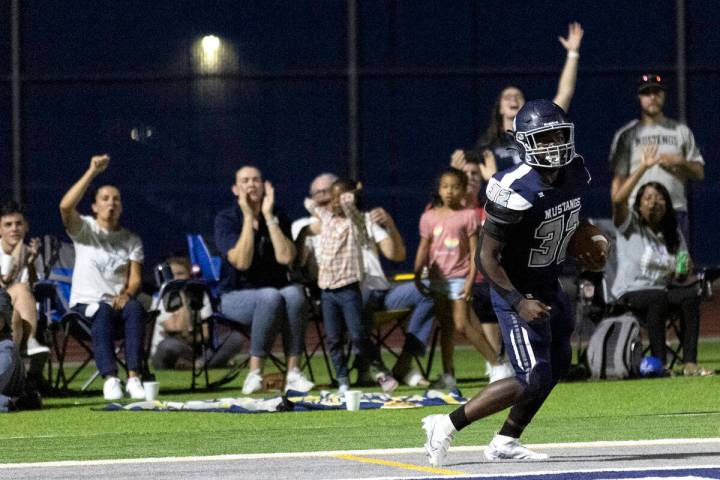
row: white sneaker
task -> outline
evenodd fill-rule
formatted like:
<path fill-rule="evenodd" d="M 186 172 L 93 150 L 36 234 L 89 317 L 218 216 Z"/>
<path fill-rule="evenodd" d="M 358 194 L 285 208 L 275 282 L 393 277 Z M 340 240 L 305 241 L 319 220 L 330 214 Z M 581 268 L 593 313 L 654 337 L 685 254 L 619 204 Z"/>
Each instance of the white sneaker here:
<path fill-rule="evenodd" d="M 244 381 L 242 391 L 243 394 L 248 395 L 253 393 L 262 389 L 262 377 L 259 370 L 251 370 L 248 374 Z"/>
<path fill-rule="evenodd" d="M 490 461 L 501 460 L 543 460 L 549 458 L 548 454 L 534 452 L 521 444 L 519 439 L 507 436 L 496 434 L 488 447 L 485 448 L 484 455 L 486 459 Z"/>
<path fill-rule="evenodd" d="M 423 418 L 422 423 L 422 427 L 426 433 L 427 440 L 424 445 L 427 455 L 430 464 L 435 467 L 442 467 L 446 458 L 450 444 L 454 437 L 455 429 L 448 415 L 435 414 Z"/>
<path fill-rule="evenodd" d="M 310 391 L 314 388 L 314 383 L 307 379 L 302 373 L 299 369 L 295 368 L 296 369 L 289 370 L 286 377 L 285 392 L 292 390 L 305 393 Z"/>
<path fill-rule="evenodd" d="M 27 355 L 30 356 L 49 353 L 49 347 L 42 345 L 38 342 L 36 338 L 32 337 L 27 340 Z"/>
<path fill-rule="evenodd" d="M 504 362 L 494 366 L 490 366 L 489 375 L 489 384 L 506 378 L 510 378 L 515 376 L 516 374 L 512 366 L 509 362 Z"/>
<path fill-rule="evenodd" d="M 138 377 L 129 377 L 127 381 L 126 388 L 127 393 L 131 399 L 140 400 L 146 398 L 144 389 L 140 380 Z"/>
<path fill-rule="evenodd" d="M 338 385 L 338 395 L 344 395 L 349 389 L 349 379 L 345 377 L 341 378 L 337 378 Z"/>
<path fill-rule="evenodd" d="M 379 373 L 376 377 L 376 381 L 383 391 L 385 393 L 390 393 L 394 391 L 398 387 L 398 383 L 396 379 L 391 375 L 383 373 Z"/>
<path fill-rule="evenodd" d="M 407 385 L 413 387 L 421 386 L 422 387 L 426 387 L 430 385 L 427 379 L 425 379 L 421 372 L 416 369 L 412 369 L 408 374 L 403 377 L 403 382 Z"/>
<path fill-rule="evenodd" d="M 121 399 L 123 395 L 119 378 L 111 376 L 106 378 L 103 387 L 103 395 L 105 400 L 117 400 Z"/>
<path fill-rule="evenodd" d="M 456 387 L 456 381 L 454 377 L 450 374 L 444 373 L 436 380 L 431 383 L 430 386 L 431 389 L 442 390 L 448 390 Z"/>

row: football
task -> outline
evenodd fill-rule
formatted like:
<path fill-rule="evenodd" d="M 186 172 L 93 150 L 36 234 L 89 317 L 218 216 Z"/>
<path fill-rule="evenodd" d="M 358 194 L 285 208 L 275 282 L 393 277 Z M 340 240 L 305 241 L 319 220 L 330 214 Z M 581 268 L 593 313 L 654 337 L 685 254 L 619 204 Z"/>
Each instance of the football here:
<path fill-rule="evenodd" d="M 569 242 L 567 252 L 570 256 L 574 257 L 583 267 L 595 267 L 591 269 L 597 271 L 603 270 L 606 258 L 603 253 L 608 251 L 608 240 L 596 226 L 588 223 L 581 223 L 576 230 Z"/>

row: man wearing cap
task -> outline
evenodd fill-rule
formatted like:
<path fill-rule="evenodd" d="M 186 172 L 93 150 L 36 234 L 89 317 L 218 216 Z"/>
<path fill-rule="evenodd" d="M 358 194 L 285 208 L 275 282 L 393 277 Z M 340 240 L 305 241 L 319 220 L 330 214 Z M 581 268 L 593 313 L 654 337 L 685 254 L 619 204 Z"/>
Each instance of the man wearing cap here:
<path fill-rule="evenodd" d="M 656 181 L 668 188 L 677 215 L 678 225 L 687 240 L 689 231 L 688 210 L 686 191 L 687 180 L 699 181 L 704 179 L 704 161 L 690 129 L 685 125 L 675 120 L 665 117 L 663 112 L 666 96 L 666 82 L 659 74 L 643 74 L 639 79 L 637 92 L 641 110 L 641 118 L 633 120 L 615 133 L 609 160 L 614 176 L 612 181 L 611 194 L 614 199 L 624 182 L 640 165 L 643 148 L 648 145 L 658 145 L 657 153 L 658 163 L 646 171 L 638 182 L 629 199 L 629 204 L 633 205 L 638 187 L 650 181 Z"/>

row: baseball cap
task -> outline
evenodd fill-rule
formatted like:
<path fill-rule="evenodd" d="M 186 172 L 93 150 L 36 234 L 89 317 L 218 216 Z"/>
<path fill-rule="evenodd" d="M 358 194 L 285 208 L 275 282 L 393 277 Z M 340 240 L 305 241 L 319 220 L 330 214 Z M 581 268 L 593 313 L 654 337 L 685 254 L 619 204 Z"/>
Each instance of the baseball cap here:
<path fill-rule="evenodd" d="M 638 88 L 637 90 L 639 94 L 650 88 L 658 88 L 666 91 L 666 85 L 664 79 L 659 74 L 653 73 L 645 73 L 640 76 L 638 80 Z"/>

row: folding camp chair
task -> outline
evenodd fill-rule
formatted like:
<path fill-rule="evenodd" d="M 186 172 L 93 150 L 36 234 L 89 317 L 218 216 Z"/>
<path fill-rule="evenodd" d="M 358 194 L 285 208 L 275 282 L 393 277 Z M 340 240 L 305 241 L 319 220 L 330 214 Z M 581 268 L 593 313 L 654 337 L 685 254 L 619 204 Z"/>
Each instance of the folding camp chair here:
<path fill-rule="evenodd" d="M 211 255 L 210 251 L 202 235 L 198 234 L 187 234 L 187 240 L 189 256 L 192 264 L 199 266 L 202 282 L 196 282 L 194 288 L 200 288 L 200 284 L 209 293 L 215 312 L 211 319 L 213 332 L 217 332 L 219 327 L 230 329 L 238 332 L 250 342 L 251 331 L 250 327 L 243 325 L 224 316 L 218 309 L 220 295 L 219 290 L 221 257 Z M 210 388 L 227 383 L 237 377 L 239 371 L 247 366 L 248 360 L 232 367 L 223 378 L 215 382 L 208 382 L 207 378 L 208 373 L 206 368 L 200 371 L 197 376 L 205 375 L 206 385 Z M 268 357 L 284 375 L 287 369 L 285 362 L 269 352 Z M 197 378 L 194 370 L 193 375 L 193 387 Z"/>
<path fill-rule="evenodd" d="M 34 292 L 41 309 L 41 316 L 48 321 L 48 329 L 51 335 L 51 345 L 58 363 L 54 388 L 66 390 L 70 384 L 94 358 L 92 347 L 92 323 L 90 319 L 70 309 L 69 305 L 74 259 L 74 248 L 71 244 L 46 237 L 47 245 L 52 245 L 56 251 L 47 254 L 48 261 L 45 270 L 45 279 L 36 283 Z M 79 364 L 68 376 L 66 362 L 71 338 L 86 355 Z M 142 368 L 143 378 L 150 378 L 147 362 L 147 355 L 149 351 L 149 342 L 146 334 Z M 119 358 L 124 342 L 120 341 L 114 350 L 115 359 L 127 373 L 126 364 Z M 99 375 L 97 371 L 80 387 L 82 391 L 86 390 Z M 155 315 L 148 315 L 147 322 L 154 322 Z"/>

